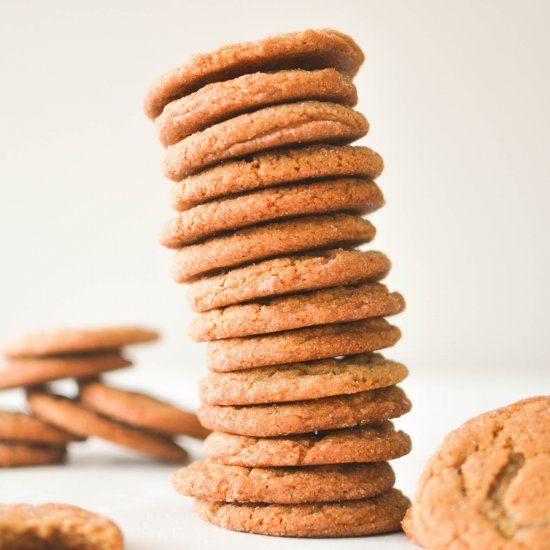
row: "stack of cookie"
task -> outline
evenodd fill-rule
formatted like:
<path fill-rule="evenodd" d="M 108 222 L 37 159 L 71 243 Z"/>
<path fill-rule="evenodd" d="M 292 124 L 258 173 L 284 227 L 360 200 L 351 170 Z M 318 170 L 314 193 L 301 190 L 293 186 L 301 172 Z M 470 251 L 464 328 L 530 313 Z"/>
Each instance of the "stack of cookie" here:
<path fill-rule="evenodd" d="M 382 158 L 369 148 L 348 145 L 368 132 L 368 121 L 352 108 L 358 99 L 352 80 L 363 60 L 363 53 L 351 38 L 333 30 L 309 30 L 226 47 L 209 54 L 194 55 L 188 63 L 161 76 L 146 96 L 145 111 L 155 122 L 161 143 L 166 147 L 163 166 L 166 176 L 176 181 L 171 197 L 178 215 L 163 228 L 162 243 L 175 250 L 174 274 L 176 281 L 190 283 L 190 306 L 199 313 L 189 329 L 195 341 L 208 341 L 208 366 L 211 372 L 202 382 L 199 417 L 204 426 L 215 431 L 206 440 L 207 459 L 175 472 L 174 485 L 180 493 L 197 497 L 196 510 L 203 519 L 232 529 L 275 535 L 304 536 L 345 536 L 385 532 L 398 529 L 409 500 L 393 487 L 395 477 L 387 461 L 410 451 L 410 439 L 388 421 L 409 411 L 410 402 L 397 384 L 407 376 L 407 368 L 372 351 L 394 345 L 401 333 L 383 318 L 404 310 L 404 299 L 379 282 L 390 271 L 389 259 L 378 251 L 361 252 L 355 247 L 374 239 L 375 227 L 361 216 L 384 206 L 383 195 L 373 180 L 382 172 Z"/>

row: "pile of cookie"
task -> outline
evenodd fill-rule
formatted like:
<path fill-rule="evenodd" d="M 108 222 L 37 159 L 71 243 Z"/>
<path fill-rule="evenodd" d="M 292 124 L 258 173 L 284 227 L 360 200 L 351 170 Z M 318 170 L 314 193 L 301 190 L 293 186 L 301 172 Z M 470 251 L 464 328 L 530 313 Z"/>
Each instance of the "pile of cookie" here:
<path fill-rule="evenodd" d="M 401 331 L 383 318 L 403 311 L 404 299 L 379 282 L 390 270 L 390 262 L 382 252 L 357 250 L 358 246 L 374 239 L 375 227 L 362 217 L 384 205 L 384 198 L 374 179 L 382 172 L 383 160 L 368 147 L 348 145 L 368 132 L 366 117 L 353 109 L 358 97 L 352 80 L 363 60 L 363 53 L 351 37 L 326 29 L 273 36 L 256 42 L 230 45 L 211 53 L 195 55 L 186 64 L 161 76 L 151 87 L 145 99 L 145 113 L 154 120 L 160 140 L 165 147 L 163 173 L 175 182 L 170 201 L 178 213 L 162 230 L 162 244 L 176 250 L 173 273 L 178 283 L 190 283 L 189 304 L 198 313 L 189 330 L 194 341 L 208 341 L 208 376 L 201 381 L 199 419 L 212 433 L 204 443 L 208 457 L 176 472 L 172 483 L 181 494 L 195 496 L 195 509 L 203 519 L 231 529 L 274 535 L 301 536 L 350 536 L 398 530 L 409 501 L 394 487 L 394 474 L 387 461 L 409 453 L 411 440 L 389 422 L 410 410 L 410 402 L 397 384 L 408 375 L 406 367 L 373 351 L 394 345 Z"/>
<path fill-rule="evenodd" d="M 102 382 L 100 375 L 106 372 L 130 366 L 131 362 L 123 354 L 123 346 L 156 340 L 158 336 L 157 332 L 137 327 L 45 331 L 24 336 L 6 343 L 2 348 L 7 364 L 0 368 L 0 389 L 25 388 L 31 413 L 0 411 L 0 467 L 41 465 L 64 462 L 67 444 L 94 436 L 162 460 L 185 462 L 188 453 L 173 440 L 174 436 L 183 434 L 204 438 L 208 432 L 199 423 L 196 415 L 150 396 L 109 386 Z M 79 383 L 79 396 L 75 399 L 51 393 L 48 383 L 71 377 Z"/>

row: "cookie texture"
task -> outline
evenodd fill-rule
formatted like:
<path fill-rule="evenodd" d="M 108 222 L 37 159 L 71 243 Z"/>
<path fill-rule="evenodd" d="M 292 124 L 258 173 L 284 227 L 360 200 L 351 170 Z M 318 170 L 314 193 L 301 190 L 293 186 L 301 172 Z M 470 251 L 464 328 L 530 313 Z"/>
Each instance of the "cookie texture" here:
<path fill-rule="evenodd" d="M 194 509 L 201 518 L 215 524 L 232 530 L 279 536 L 304 537 L 338 537 L 368 535 L 396 531 L 400 530 L 400 523 L 410 501 L 398 490 L 392 489 L 370 499 L 345 502 L 308 504 L 243 504 L 211 502 L 196 498 Z"/>
<path fill-rule="evenodd" d="M 333 146 L 325 144 L 297 148 L 264 152 L 249 156 L 244 159 L 228 161 L 187 177 L 182 181 L 174 184 L 171 194 L 171 203 L 173 208 L 182 211 L 220 197 L 267 188 L 277 185 L 341 177 L 355 177 L 372 180 L 381 174 L 383 167 L 383 161 L 380 155 L 365 146 Z"/>
<path fill-rule="evenodd" d="M 546 549 L 550 540 L 550 417 L 550 396 L 530 398 L 483 414 L 469 421 L 448 435 L 439 449 L 429 462 L 420 480 L 412 511 L 406 523 L 407 528 L 422 545 L 430 549 L 458 548 L 465 549 Z"/>
<path fill-rule="evenodd" d="M 386 276 L 392 266 L 389 260 L 382 252 L 337 249 L 314 253 L 277 258 L 240 268 L 234 269 L 226 273 L 200 279 L 191 285 L 188 290 L 188 302 L 194 310 L 200 312 L 255 299 L 292 293 L 379 280 Z"/>
<path fill-rule="evenodd" d="M 357 216 L 346 214 L 310 216 L 296 219 L 275 222 L 239 230 L 232 234 L 213 237 L 203 242 L 178 249 L 174 256 L 173 275 L 176 282 L 189 282 L 202 275 L 267 258 L 326 247 L 343 246 L 354 246 L 368 242 L 374 238 L 376 231 L 371 223 Z"/>
<path fill-rule="evenodd" d="M 362 464 L 331 465 L 296 468 L 252 468 L 223 465 L 207 460 L 199 460 L 188 466 L 177 470 L 172 477 L 172 484 L 178 493 L 216 502 L 265 503 L 287 504 L 313 502 L 329 502 L 364 499 L 381 493 L 393 487 L 395 476 L 389 464 L 385 462 Z"/>
<path fill-rule="evenodd" d="M 229 80 L 242 75 L 259 71 L 272 72 L 287 69 L 303 69 L 312 70 L 326 68 L 333 68 L 351 78 L 355 75 L 364 59 L 364 55 L 358 46 L 349 36 L 331 29 L 308 30 L 271 36 L 258 41 L 239 43 L 227 45 L 213 52 L 193 55 L 188 62 L 163 74 L 150 87 L 145 98 L 144 105 L 145 112 L 151 119 L 159 116 L 167 104 L 191 93 L 210 83 Z"/>
<path fill-rule="evenodd" d="M 266 150 L 312 143 L 347 144 L 367 134 L 369 126 L 368 122 L 362 114 L 348 107 L 334 103 L 310 101 L 295 103 L 266 107 L 252 113 L 246 113 L 222 122 L 194 134 L 167 148 L 164 155 L 162 167 L 164 175 L 168 178 L 177 181 L 205 167 L 222 161 L 245 156 Z"/>
<path fill-rule="evenodd" d="M 219 233 L 268 221 L 300 216 L 338 212 L 343 212 L 363 214 L 371 212 L 383 206 L 384 200 L 382 193 L 376 184 L 362 179 L 343 178 L 304 184 L 270 188 L 245 195 L 215 200 L 195 207 L 180 214 L 171 220 L 164 226 L 161 237 L 161 243 L 168 248 L 177 248 Z"/>
<path fill-rule="evenodd" d="M 8 504 L 0 505 L 0 540 L 4 550 L 40 550 L 44 549 L 89 550 L 122 550 L 124 545 L 123 536 L 119 528 L 108 518 L 71 505 L 50 503 L 36 506 L 25 504 Z"/>
<path fill-rule="evenodd" d="M 58 445 L 48 445 L 6 441 L 0 440 L 0 467 L 34 466 L 56 464 L 63 462 L 66 454 L 66 450 L 64 446 Z M 0 530 L 0 541 L 4 542 L 1 537 L 1 527 Z"/>

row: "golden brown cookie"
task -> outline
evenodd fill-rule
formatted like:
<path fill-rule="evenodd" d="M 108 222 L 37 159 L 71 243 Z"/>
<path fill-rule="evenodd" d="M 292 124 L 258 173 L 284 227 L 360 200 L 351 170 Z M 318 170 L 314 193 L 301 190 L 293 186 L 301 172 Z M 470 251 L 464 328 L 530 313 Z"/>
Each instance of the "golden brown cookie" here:
<path fill-rule="evenodd" d="M 2 550 L 44 550 L 48 549 L 65 550 L 123 550 L 123 536 L 119 528 L 108 518 L 88 511 L 78 507 L 64 504 L 46 504 L 35 506 L 24 504 L 5 504 L 0 506 L 0 541 Z"/>
<path fill-rule="evenodd" d="M 195 311 L 206 311 L 216 308 L 266 297 L 344 285 L 357 284 L 367 281 L 376 281 L 383 278 L 389 272 L 391 264 L 388 258 L 380 252 L 338 249 L 272 259 L 240 268 L 236 268 L 224 274 L 201 278 L 188 288 L 188 301 Z"/>
<path fill-rule="evenodd" d="M 340 359 L 332 359 L 259 368 L 225 373 L 211 372 L 200 381 L 199 389 L 201 402 L 211 405 L 249 405 L 267 403 L 276 403 L 314 399 L 336 395 L 352 394 L 394 385 L 402 381 L 409 373 L 404 365 L 384 358 L 381 354 L 372 353 L 353 356 Z"/>
<path fill-rule="evenodd" d="M 80 401 L 87 407 L 103 415 L 127 424 L 172 436 L 177 435 L 187 435 L 203 439 L 210 432 L 201 426 L 195 414 L 145 394 L 124 390 L 110 386 L 96 380 L 83 382 L 80 386 Z"/>
<path fill-rule="evenodd" d="M 238 115 L 271 105 L 309 100 L 326 101 L 352 106 L 357 103 L 357 92 L 350 78 L 332 68 L 315 71 L 291 70 L 268 73 L 258 72 L 241 76 L 234 79 L 206 85 L 195 92 L 169 103 L 155 120 L 155 125 L 160 142 L 165 146 L 174 144 L 194 133 L 205 129 L 214 124 Z"/>
<path fill-rule="evenodd" d="M 172 484 L 178 493 L 187 496 L 194 496 L 208 501 L 250 503 L 273 503 L 286 504 L 314 502 L 329 502 L 364 499 L 377 495 L 393 487 L 396 478 L 388 462 L 300 467 L 302 468 L 251 468 L 224 465 L 208 460 L 200 460 L 186 467 L 178 469 L 172 477 Z"/>
<path fill-rule="evenodd" d="M 271 72 L 287 69 L 302 69 L 311 70 L 327 68 L 334 68 L 351 78 L 355 75 L 364 59 L 364 55 L 358 46 L 349 36 L 331 29 L 309 29 L 304 31 L 270 36 L 254 42 L 230 44 L 210 53 L 194 54 L 187 63 L 163 74 L 150 87 L 144 101 L 144 111 L 149 118 L 155 118 L 160 115 L 167 104 L 179 98 L 187 95 L 213 82 L 225 81 L 246 74 L 260 71 Z"/>
<path fill-rule="evenodd" d="M 224 372 L 273 365 L 316 360 L 325 358 L 364 353 L 390 347 L 398 341 L 401 334 L 399 329 L 381 318 L 372 318 L 354 322 L 306 328 L 260 336 L 237 338 L 209 342 L 207 352 L 208 368 L 213 371 Z"/>
<path fill-rule="evenodd" d="M 411 449 L 411 441 L 408 435 L 400 431 L 395 431 L 393 424 L 389 421 L 363 427 L 323 432 L 312 434 L 270 438 L 259 438 L 216 432 L 209 435 L 205 441 L 205 453 L 213 460 L 223 464 L 254 467 L 281 467 L 385 461 L 401 457 L 409 453 Z"/>
<path fill-rule="evenodd" d="M 28 393 L 28 403 L 33 413 L 51 424 L 81 436 L 95 436 L 111 442 L 157 458 L 163 460 L 179 462 L 184 462 L 187 457 L 187 452 L 170 439 L 156 434 L 119 423 L 114 420 L 99 415 L 72 400 L 59 396 L 36 391 Z"/>
<path fill-rule="evenodd" d="M 396 531 L 400 530 L 401 521 L 410 502 L 399 490 L 391 489 L 386 492 L 369 499 L 345 502 L 310 504 L 244 504 L 211 502 L 196 498 L 194 509 L 202 519 L 228 529 L 267 535 L 299 537 L 339 537 L 369 535 Z"/>
<path fill-rule="evenodd" d="M 219 162 L 254 154 L 262 151 L 305 144 L 326 143 L 334 145 L 347 144 L 366 135 L 369 128 L 368 122 L 363 115 L 349 107 L 334 103 L 310 101 L 295 103 L 266 107 L 252 113 L 246 113 L 222 122 L 194 134 L 167 148 L 164 155 L 162 167 L 165 176 L 175 181 L 179 181 L 195 172 Z"/>
<path fill-rule="evenodd" d="M 43 465 L 58 464 L 64 461 L 66 453 L 65 447 L 60 445 L 53 445 L 35 444 L 7 441 L 0 440 L 0 467 L 38 466 Z M 1 527 L 0 530 L 0 542 L 3 542 L 1 536 Z"/>
<path fill-rule="evenodd" d="M 374 182 L 356 178 L 331 179 L 305 184 L 269 188 L 244 195 L 215 200 L 192 208 L 171 219 L 163 228 L 160 242 L 166 247 L 177 248 L 211 236 L 221 232 L 233 230 L 263 222 L 299 216 L 340 212 L 363 214 L 371 212 L 383 206 L 384 200 L 382 193 Z"/>

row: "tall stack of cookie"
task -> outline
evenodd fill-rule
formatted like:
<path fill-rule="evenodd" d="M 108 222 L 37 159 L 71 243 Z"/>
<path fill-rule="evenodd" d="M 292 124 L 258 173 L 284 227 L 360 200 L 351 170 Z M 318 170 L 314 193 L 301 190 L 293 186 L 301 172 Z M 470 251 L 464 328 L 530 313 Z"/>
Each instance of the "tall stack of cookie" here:
<path fill-rule="evenodd" d="M 232 529 L 275 535 L 304 536 L 345 536 L 377 533 L 397 530 L 409 501 L 394 486 L 394 473 L 386 461 L 410 452 L 409 436 L 394 429 L 390 420 L 407 412 L 411 404 L 397 384 L 407 376 L 407 368 L 373 351 L 394 345 L 401 332 L 383 318 L 404 310 L 404 299 L 378 282 L 390 271 L 389 259 L 378 251 L 359 251 L 356 247 L 373 239 L 376 229 L 362 216 L 384 205 L 383 195 L 373 180 L 383 171 L 380 155 L 365 147 L 347 145 L 367 133 L 368 121 L 352 108 L 358 99 L 352 80 L 363 60 L 363 53 L 351 38 L 333 30 L 309 30 L 226 47 L 209 54 L 196 55 L 186 64 L 161 76 L 152 86 L 144 102 L 147 116 L 154 118 L 161 143 L 167 147 L 163 165 L 166 176 L 176 181 L 172 194 L 172 206 L 180 213 L 163 228 L 162 244 L 175 249 L 174 276 L 177 281 L 190 283 L 190 306 L 199 313 L 189 329 L 195 341 L 208 341 L 208 375 L 201 383 L 200 421 L 213 432 L 206 440 L 207 459 L 175 472 L 173 484 L 181 494 L 196 496 L 195 511 L 207 521 Z"/>

